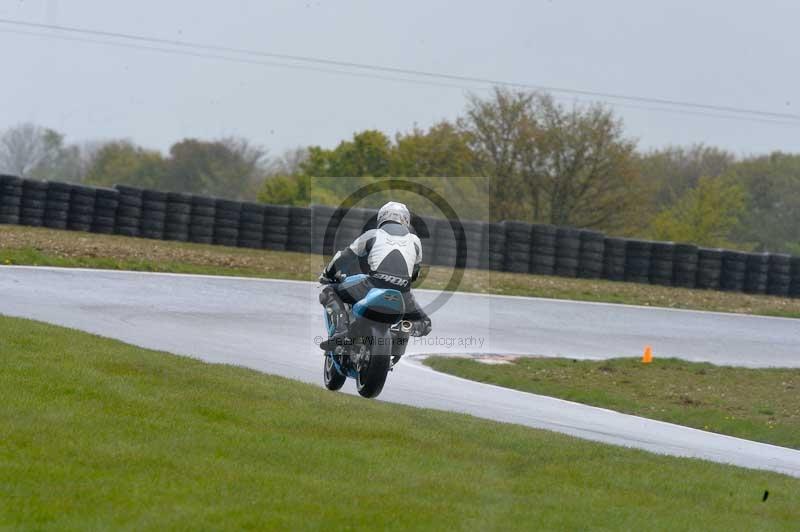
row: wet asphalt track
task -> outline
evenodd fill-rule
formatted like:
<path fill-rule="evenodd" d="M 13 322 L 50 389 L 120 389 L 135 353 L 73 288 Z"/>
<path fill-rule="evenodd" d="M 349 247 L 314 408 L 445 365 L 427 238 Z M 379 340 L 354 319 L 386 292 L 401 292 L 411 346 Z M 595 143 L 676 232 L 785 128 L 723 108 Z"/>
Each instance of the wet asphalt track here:
<path fill-rule="evenodd" d="M 68 326 L 142 346 L 200 358 L 205 361 L 231 363 L 321 385 L 321 353 L 312 340 L 323 331 L 321 309 L 317 301 L 318 287 L 314 283 L 101 271 L 15 267 L 0 267 L 0 313 Z M 409 345 L 409 354 L 456 354 L 471 353 L 540 354 L 587 358 L 639 355 L 644 345 L 653 345 L 655 356 L 678 356 L 689 360 L 748 366 L 800 366 L 800 320 L 757 317 L 511 297 L 456 294 L 433 316 L 433 335 Z M 800 478 L 800 451 L 738 439 L 559 400 L 468 381 L 435 372 L 421 365 L 418 356 L 409 356 L 390 375 L 380 400 L 466 413 L 480 417 L 558 431 L 583 438 L 679 456 L 687 456 L 786 473 Z M 423 303 L 436 295 L 420 290 L 418 297 Z M 354 393 L 351 380 L 343 390 Z"/>

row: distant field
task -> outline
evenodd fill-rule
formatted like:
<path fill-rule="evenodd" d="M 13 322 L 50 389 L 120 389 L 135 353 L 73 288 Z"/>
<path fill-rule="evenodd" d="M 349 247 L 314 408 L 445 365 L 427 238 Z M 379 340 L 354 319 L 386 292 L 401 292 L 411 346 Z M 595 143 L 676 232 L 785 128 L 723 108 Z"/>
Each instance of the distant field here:
<path fill-rule="evenodd" d="M 797 530 L 800 480 L 786 476 L 592 443 L 552 433 L 453 414 L 370 401 L 237 367 L 212 365 L 36 322 L 0 316 L 0 529 L 144 530 L 201 529 L 384 529 L 475 530 L 604 529 Z"/>
<path fill-rule="evenodd" d="M 322 257 L 315 255 L 192 244 L 14 226 L 0 226 L 0 264 L 14 264 L 112 269 L 125 270 L 230 275 L 286 279 L 315 280 L 324 265 Z M 800 300 L 714 291 L 681 289 L 639 284 L 473 270 L 466 270 L 460 286 L 461 291 L 628 304 L 800 318 Z M 421 284 L 423 288 L 443 289 L 450 277 L 451 269 L 432 266 Z"/>
<path fill-rule="evenodd" d="M 519 357 L 512 364 L 488 365 L 469 358 L 431 357 L 424 362 L 434 369 L 478 381 L 538 394 L 550 396 L 733 436 L 800 449 L 800 369 L 755 369 L 716 366 L 708 363 L 696 363 L 675 359 L 657 359 L 647 366 L 634 357 L 599 361 L 591 361 L 555 358 Z"/>

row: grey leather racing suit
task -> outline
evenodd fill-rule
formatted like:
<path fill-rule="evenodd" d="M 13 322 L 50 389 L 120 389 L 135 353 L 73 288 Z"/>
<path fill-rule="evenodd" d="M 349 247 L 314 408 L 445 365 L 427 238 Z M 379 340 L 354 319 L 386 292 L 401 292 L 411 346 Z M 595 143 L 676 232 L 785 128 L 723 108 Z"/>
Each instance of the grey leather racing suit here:
<path fill-rule="evenodd" d="M 411 292 L 411 283 L 418 278 L 422 257 L 422 246 L 418 237 L 401 224 L 388 221 L 376 229 L 368 230 L 354 241 L 350 246 L 336 253 L 323 273 L 323 277 L 332 280 L 338 279 L 340 273 L 348 275 L 364 272 L 368 276 L 361 282 L 342 288 L 337 284 L 330 284 L 330 290 L 324 290 L 320 300 L 322 304 L 327 304 L 332 295 L 331 291 L 343 301 L 351 305 L 364 297 L 372 287 L 391 288 L 400 291 L 403 295 L 406 310 L 404 318 L 417 323 L 418 334 L 427 334 L 430 330 L 430 320 L 417 303 Z"/>

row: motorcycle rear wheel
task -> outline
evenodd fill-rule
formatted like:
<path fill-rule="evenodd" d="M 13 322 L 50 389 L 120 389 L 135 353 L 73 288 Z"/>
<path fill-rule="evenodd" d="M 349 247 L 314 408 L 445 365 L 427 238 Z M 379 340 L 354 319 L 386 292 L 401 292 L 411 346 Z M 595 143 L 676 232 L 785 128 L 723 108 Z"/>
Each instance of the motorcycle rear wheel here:
<path fill-rule="evenodd" d="M 391 350 L 391 341 L 387 330 L 381 334 L 377 334 L 373 337 L 374 341 L 370 347 L 369 354 L 362 361 L 356 379 L 357 391 L 362 397 L 369 398 L 375 398 L 380 394 L 383 388 L 390 368 Z"/>

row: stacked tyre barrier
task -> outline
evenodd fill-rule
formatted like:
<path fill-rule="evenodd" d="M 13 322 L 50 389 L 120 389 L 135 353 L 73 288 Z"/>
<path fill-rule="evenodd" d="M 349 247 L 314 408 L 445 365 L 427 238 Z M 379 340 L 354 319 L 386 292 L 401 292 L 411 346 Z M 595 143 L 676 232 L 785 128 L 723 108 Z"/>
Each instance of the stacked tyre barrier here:
<path fill-rule="evenodd" d="M 96 189 L 92 187 L 73 185 L 70 192 L 67 229 L 81 231 L 89 232 L 91 229 L 94 214 L 96 195 Z"/>
<path fill-rule="evenodd" d="M 605 252 L 605 235 L 599 232 L 585 230 L 580 232 L 580 241 L 579 264 L 578 276 L 582 278 L 594 279 L 603 277 Z"/>
<path fill-rule="evenodd" d="M 800 257 L 793 257 L 791 261 L 790 268 L 791 279 L 789 293 L 790 296 L 796 298 L 800 297 Z"/>
<path fill-rule="evenodd" d="M 529 272 L 542 275 L 553 275 L 555 271 L 556 257 L 557 227 L 543 224 L 533 224 L 531 231 L 531 252 Z"/>
<path fill-rule="evenodd" d="M 335 237 L 335 227 L 338 223 L 341 212 L 333 207 L 318 205 L 311 206 L 312 216 L 311 252 L 317 254 L 322 254 L 325 252 L 330 252 L 333 248 L 333 240 Z M 327 244 L 330 249 L 325 250 Z"/>
<path fill-rule="evenodd" d="M 651 284 L 666 286 L 672 286 L 674 277 L 674 263 L 675 245 L 671 242 L 653 242 L 651 245 L 649 279 Z"/>
<path fill-rule="evenodd" d="M 581 240 L 580 241 L 581 231 L 577 229 L 566 227 L 558 227 L 556 233 L 556 243 L 555 266 L 554 271 L 555 275 L 566 277 L 577 277 L 579 267 L 579 263 Z"/>
<path fill-rule="evenodd" d="M 0 175 L 0 223 L 5 224 L 16 224 L 20 223 L 20 208 L 22 200 L 23 188 L 23 181 L 18 177 L 6 175 Z"/>
<path fill-rule="evenodd" d="M 457 263 L 458 241 L 465 242 L 465 233 L 462 224 L 451 224 L 450 220 L 439 219 L 435 221 L 434 232 L 434 238 L 436 243 L 434 249 L 434 255 L 431 263 L 435 265 L 454 267 Z"/>
<path fill-rule="evenodd" d="M 163 239 L 166 220 L 168 194 L 160 191 L 145 189 L 142 194 L 142 207 L 141 212 L 140 235 L 145 238 L 156 239 Z"/>
<path fill-rule="evenodd" d="M 468 220 L 460 222 L 464 232 L 464 253 L 465 267 L 470 268 L 480 268 L 481 263 L 482 247 L 484 239 L 484 229 L 486 225 L 485 223 Z"/>
<path fill-rule="evenodd" d="M 236 201 L 221 199 L 215 200 L 215 213 L 214 224 L 213 243 L 217 245 L 231 246 L 235 247 L 238 243 L 241 212 L 242 212 L 242 203 Z"/>
<path fill-rule="evenodd" d="M 281 251 L 286 250 L 289 237 L 289 226 L 291 219 L 290 207 L 282 205 L 267 205 L 265 208 L 264 238 L 262 242 L 262 247 L 269 249 Z"/>
<path fill-rule="evenodd" d="M 625 281 L 625 269 L 627 240 L 622 238 L 606 237 L 604 241 L 603 268 L 603 278 L 614 281 Z"/>
<path fill-rule="evenodd" d="M 626 247 L 625 273 L 624 280 L 627 282 L 644 283 L 646 284 L 650 282 L 650 270 L 652 246 L 652 242 L 639 240 L 626 240 Z"/>
<path fill-rule="evenodd" d="M 295 252 L 306 253 L 311 253 L 311 237 L 312 213 L 310 209 L 302 207 L 293 206 L 288 208 L 289 218 L 289 224 L 287 232 L 287 237 L 286 250 Z"/>
<path fill-rule="evenodd" d="M 771 295 L 784 297 L 788 295 L 791 284 L 791 264 L 792 256 L 783 254 L 771 254 L 769 258 L 768 275 L 767 293 Z"/>
<path fill-rule="evenodd" d="M 706 248 L 700 248 L 698 251 L 698 260 L 696 284 L 697 288 L 716 290 L 720 289 L 720 281 L 722 266 L 723 250 Z"/>
<path fill-rule="evenodd" d="M 504 269 L 505 261 L 506 239 L 505 228 L 502 223 L 488 223 L 487 228 L 482 245 L 483 252 L 482 263 L 486 269 L 497 271 L 501 271 Z"/>
<path fill-rule="evenodd" d="M 722 261 L 720 281 L 720 289 L 724 291 L 743 292 L 745 284 L 745 278 L 747 267 L 747 254 L 739 252 L 725 250 L 722 254 Z"/>
<path fill-rule="evenodd" d="M 95 201 L 93 215 L 90 230 L 95 233 L 110 234 L 114 234 L 119 202 L 119 193 L 116 189 L 101 188 L 97 188 L 95 192 Z"/>
<path fill-rule="evenodd" d="M 72 186 L 66 183 L 53 182 L 48 185 L 43 223 L 45 227 L 56 229 L 66 229 L 68 225 L 68 221 L 70 208 L 70 202 L 72 198 Z"/>
<path fill-rule="evenodd" d="M 505 229 L 506 257 L 505 258 L 505 270 L 510 272 L 523 273 L 528 273 L 530 265 L 531 245 L 531 240 L 532 230 L 531 225 L 523 222 L 511 221 L 503 222 Z"/>
<path fill-rule="evenodd" d="M 216 199 L 207 197 L 194 195 L 190 198 L 191 207 L 189 221 L 189 241 L 194 243 L 207 244 L 214 244 L 214 228 L 216 216 Z"/>
<path fill-rule="evenodd" d="M 753 253 L 699 247 L 689 244 L 608 237 L 596 231 L 512 221 L 487 223 L 475 221 L 450 221 L 412 214 L 412 226 L 423 244 L 423 264 L 619 281 L 800 298 L 800 258 L 783 254 Z M 329 253 L 347 246 L 361 233 L 376 226 L 377 211 L 370 209 L 347 209 L 316 205 L 304 207 L 244 202 L 119 185 L 113 188 L 99 188 L 76 184 L 25 179 L 9 175 L 0 175 L 0 223 L 177 241 L 305 253 Z"/>
<path fill-rule="evenodd" d="M 744 291 L 751 294 L 762 294 L 766 293 L 769 270 L 769 255 L 764 253 L 750 253 L 746 255 L 745 265 L 746 264 L 745 270 Z"/>
<path fill-rule="evenodd" d="M 483 223 L 472 221 L 460 221 L 452 223 L 448 220 L 435 220 L 434 233 L 435 246 L 434 251 L 434 257 L 431 262 L 436 265 L 475 268 L 479 267 L 483 243 Z"/>
<path fill-rule="evenodd" d="M 263 247 L 264 243 L 264 237 L 266 212 L 266 208 L 265 204 L 246 202 L 241 205 L 239 229 L 238 232 L 238 246 L 255 249 L 259 249 Z"/>
<path fill-rule="evenodd" d="M 169 240 L 185 242 L 189 240 L 192 205 L 192 198 L 190 194 L 176 193 L 167 193 L 166 214 L 164 229 L 164 239 Z"/>
<path fill-rule="evenodd" d="M 19 224 L 35 227 L 40 227 L 44 225 L 44 217 L 47 198 L 48 183 L 36 180 L 24 179 L 22 185 L 22 191 L 19 220 Z"/>
<path fill-rule="evenodd" d="M 141 220 L 143 197 L 142 190 L 134 187 L 124 186 L 117 186 L 118 196 L 118 206 L 117 215 L 115 223 L 115 233 L 123 236 L 138 237 L 140 233 L 139 228 Z"/>
<path fill-rule="evenodd" d="M 699 255 L 699 248 L 691 244 L 676 244 L 674 248 L 674 286 L 685 288 L 696 288 L 697 278 Z"/>
<path fill-rule="evenodd" d="M 419 238 L 423 248 L 422 264 L 428 266 L 434 263 L 436 256 L 438 244 L 436 237 L 437 233 L 436 229 L 437 219 L 425 216 L 412 216 L 412 228 Z"/>

